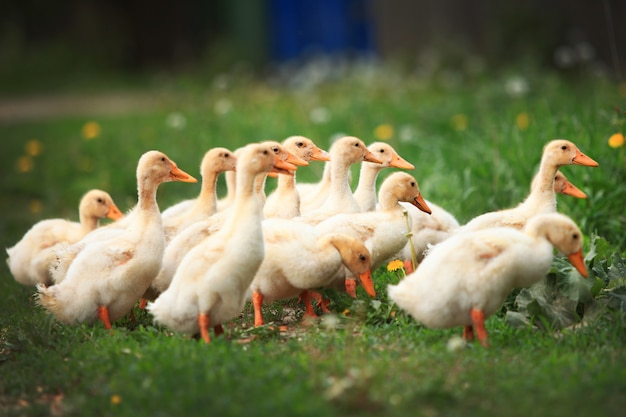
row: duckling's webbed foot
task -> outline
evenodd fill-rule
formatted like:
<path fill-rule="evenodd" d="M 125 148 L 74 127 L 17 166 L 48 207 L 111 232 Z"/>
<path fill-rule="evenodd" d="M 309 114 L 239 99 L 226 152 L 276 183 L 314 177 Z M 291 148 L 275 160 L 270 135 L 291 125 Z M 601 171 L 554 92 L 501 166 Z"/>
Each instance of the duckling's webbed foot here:
<path fill-rule="evenodd" d="M 329 303 L 330 305 L 330 300 L 326 299 L 323 298 L 322 294 L 316 291 L 310 291 L 310 295 L 312 299 L 316 302 L 317 306 L 321 309 L 323 313 L 327 314 L 331 312 L 328 308 Z"/>

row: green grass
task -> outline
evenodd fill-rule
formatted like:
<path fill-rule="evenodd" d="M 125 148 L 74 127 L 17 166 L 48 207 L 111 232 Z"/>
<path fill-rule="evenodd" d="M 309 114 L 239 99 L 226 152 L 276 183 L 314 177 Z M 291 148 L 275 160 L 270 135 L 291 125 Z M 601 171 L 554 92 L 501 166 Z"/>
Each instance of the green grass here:
<path fill-rule="evenodd" d="M 574 309 L 589 320 L 573 329 L 561 329 L 541 314 L 530 315 L 531 325 L 516 327 L 507 322 L 507 312 L 516 310 L 514 293 L 500 313 L 487 321 L 491 350 L 474 343 L 461 349 L 450 349 L 461 329 L 433 330 L 424 328 L 389 303 L 383 288 L 398 277 L 381 269 L 375 272 L 378 297 L 374 303 L 359 289 L 357 301 L 329 292 L 333 316 L 309 327 L 291 323 L 286 334 L 267 327 L 253 330 L 250 306 L 226 328 L 227 338 L 217 338 L 209 345 L 153 325 L 148 313 L 136 310 L 138 321 L 120 320 L 111 335 L 101 325 L 69 327 L 56 322 L 33 304 L 32 290 L 16 283 L 5 266 L 0 271 L 0 415 L 241 415 L 413 415 L 532 416 L 621 415 L 626 404 L 626 322 L 623 289 L 626 236 L 626 148 L 609 148 L 607 138 L 624 129 L 626 99 L 615 82 L 587 75 L 563 78 L 549 72 L 526 68 L 487 74 L 458 73 L 459 82 L 450 84 L 440 72 L 420 78 L 388 67 L 371 74 L 355 70 L 347 77 L 315 85 L 293 88 L 234 75 L 222 82 L 179 78 L 155 90 L 155 106 L 125 114 L 104 116 L 86 115 L 0 124 L 3 139 L 0 157 L 0 244 L 11 247 L 37 220 L 54 217 L 77 218 L 78 199 L 89 187 L 108 190 L 122 211 L 131 208 L 136 198 L 135 170 L 137 158 L 147 149 L 162 149 L 186 171 L 197 176 L 201 155 L 212 146 L 235 148 L 249 142 L 303 134 L 327 150 L 334 135 L 351 134 L 373 143 L 375 127 L 387 123 L 395 129 L 390 143 L 417 168 L 414 173 L 426 198 L 450 210 L 462 223 L 482 212 L 515 205 L 525 197 L 546 141 L 565 137 L 601 164 L 599 168 L 564 167 L 568 179 L 588 194 L 587 201 L 558 196 L 559 210 L 571 216 L 585 233 L 590 279 L 581 284 L 594 299 L 574 299 Z M 199 193 L 199 185 L 170 183 L 160 187 L 158 196 L 161 208 Z M 31 157 L 32 169 L 20 173 L 16 162 L 26 154 L 25 145 L 34 138 L 42 144 L 41 154 Z M 266 309 L 267 318 L 278 323 L 287 312 L 301 313 L 296 302 L 284 302 Z M 505 85 L 512 76 L 523 76 L 530 85 L 527 95 L 507 95 Z M 298 181 L 315 181 L 322 172 L 321 163 L 298 169 Z M 100 123 L 102 133 L 92 141 L 81 138 L 81 127 L 90 120 Z M 564 266 L 557 262 L 551 277 L 571 283 Z M 172 128 L 166 122 L 173 112 L 184 116 L 184 128 Z M 329 120 L 317 124 L 309 115 L 318 108 L 327 109 Z M 516 123 L 517 115 L 527 113 L 531 123 L 523 130 Z M 231 107 L 224 115 L 214 109 Z M 571 287 L 560 290 L 572 297 Z M 218 192 L 225 194 L 221 179 Z"/>

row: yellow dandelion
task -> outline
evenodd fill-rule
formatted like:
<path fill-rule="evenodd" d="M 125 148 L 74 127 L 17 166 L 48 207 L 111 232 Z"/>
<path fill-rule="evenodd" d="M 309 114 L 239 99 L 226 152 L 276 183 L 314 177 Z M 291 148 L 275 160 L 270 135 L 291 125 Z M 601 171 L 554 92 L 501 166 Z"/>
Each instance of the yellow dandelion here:
<path fill-rule="evenodd" d="M 625 138 L 623 134 L 621 133 L 616 133 L 612 135 L 611 135 L 609 139 L 608 140 L 608 145 L 613 148 L 617 148 L 623 146 L 625 142 Z"/>
<path fill-rule="evenodd" d="M 41 212 L 43 208 L 43 206 L 40 200 L 31 200 L 29 204 L 29 211 L 34 214 L 37 214 Z"/>
<path fill-rule="evenodd" d="M 98 123 L 94 121 L 91 121 L 84 124 L 81 132 L 84 139 L 89 140 L 93 139 L 97 137 L 101 134 L 101 127 Z"/>
<path fill-rule="evenodd" d="M 385 141 L 389 140 L 393 137 L 394 131 L 394 127 L 389 124 L 381 124 L 376 127 L 374 131 L 374 135 L 377 139 Z"/>
<path fill-rule="evenodd" d="M 115 394 L 116 395 L 112 395 L 110 400 L 112 405 L 117 405 L 121 403 L 121 397 L 119 395 Z"/>
<path fill-rule="evenodd" d="M 41 142 L 36 139 L 31 139 L 33 140 L 28 141 L 25 147 L 26 153 L 31 156 L 33 157 L 37 156 L 41 153 L 42 149 L 42 145 Z"/>
<path fill-rule="evenodd" d="M 17 163 L 17 170 L 21 173 L 26 173 L 32 170 L 34 165 L 34 162 L 30 156 L 26 155 L 27 156 L 22 156 L 18 158 Z"/>
<path fill-rule="evenodd" d="M 397 259 L 389 262 L 387 266 L 387 271 L 391 272 L 396 271 L 403 268 L 405 266 L 404 265 L 403 261 Z"/>
<path fill-rule="evenodd" d="M 515 121 L 517 126 L 521 131 L 525 131 L 528 127 L 530 123 L 530 117 L 527 112 L 522 112 L 517 115 Z"/>
<path fill-rule="evenodd" d="M 459 131 L 463 131 L 467 129 L 468 125 L 468 117 L 464 114 L 457 114 L 453 116 L 451 120 L 451 124 L 454 130 Z"/>

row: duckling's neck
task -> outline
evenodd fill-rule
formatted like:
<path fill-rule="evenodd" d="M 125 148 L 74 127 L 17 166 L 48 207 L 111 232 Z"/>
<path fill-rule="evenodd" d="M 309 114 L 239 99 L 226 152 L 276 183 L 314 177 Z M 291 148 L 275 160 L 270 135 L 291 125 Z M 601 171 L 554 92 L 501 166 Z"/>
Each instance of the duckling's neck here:
<path fill-rule="evenodd" d="M 86 234 L 96 229 L 99 225 L 99 218 L 95 216 L 86 214 L 81 212 L 80 215 L 80 222 L 82 231 Z"/>
<path fill-rule="evenodd" d="M 349 173 L 350 165 L 346 163 L 340 163 L 334 162 L 331 166 L 331 172 L 330 176 L 331 186 L 331 193 L 340 194 L 348 193 L 352 193 L 350 186 L 350 182 Z"/>
<path fill-rule="evenodd" d="M 259 195 L 259 183 L 264 184 L 266 176 L 266 172 L 255 176 L 251 174 L 242 173 L 237 173 L 237 180 L 234 203 L 231 209 L 232 211 L 227 222 L 223 228 L 230 230 L 237 227 L 247 227 L 243 222 L 249 221 L 261 223 L 262 215 L 263 200 Z"/>
<path fill-rule="evenodd" d="M 253 191 L 256 195 L 260 202 L 264 203 L 266 199 L 265 187 L 266 183 L 267 175 L 268 174 L 265 173 L 255 176 L 253 183 L 254 185 L 253 187 Z"/>
<path fill-rule="evenodd" d="M 296 175 L 294 170 L 293 175 L 280 175 L 278 176 L 277 185 L 277 190 L 291 192 L 291 191 L 296 189 Z"/>
<path fill-rule="evenodd" d="M 523 203 L 525 205 L 535 207 L 538 213 L 543 211 L 552 212 L 556 211 L 556 196 L 554 190 L 554 178 L 558 169 L 556 165 L 548 163 L 544 160 L 542 160 L 539 171 L 532 185 L 531 192 Z"/>
<path fill-rule="evenodd" d="M 379 203 L 380 205 L 380 210 L 388 211 L 391 210 L 401 210 L 402 206 L 399 203 L 399 198 L 395 195 L 389 192 L 385 192 L 383 191 L 380 195 Z"/>
<path fill-rule="evenodd" d="M 224 203 L 225 206 L 229 206 L 234 201 L 236 192 L 236 179 L 237 175 L 236 171 L 227 171 L 224 176 L 226 187 L 227 188 L 226 195 L 219 203 Z"/>
<path fill-rule="evenodd" d="M 138 189 L 138 208 L 143 211 L 159 211 L 156 199 L 158 184 L 146 177 L 142 177 L 137 179 L 139 184 Z"/>
<path fill-rule="evenodd" d="M 354 196 L 363 211 L 367 211 L 374 210 L 376 206 L 376 180 L 382 165 L 365 162 L 363 162 L 360 170 L 359 179 L 356 190 L 354 192 Z"/>
<path fill-rule="evenodd" d="M 212 171 L 203 178 L 201 191 L 196 201 L 194 208 L 196 210 L 202 210 L 208 215 L 214 214 L 217 210 L 217 202 L 216 187 L 218 176 L 218 172 Z"/>

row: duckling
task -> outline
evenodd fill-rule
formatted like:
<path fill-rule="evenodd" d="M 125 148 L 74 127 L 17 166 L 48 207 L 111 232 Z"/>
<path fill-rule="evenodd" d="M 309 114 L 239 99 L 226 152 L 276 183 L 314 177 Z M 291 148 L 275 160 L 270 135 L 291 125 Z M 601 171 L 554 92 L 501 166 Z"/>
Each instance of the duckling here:
<path fill-rule="evenodd" d="M 18 243 L 12 247 L 6 249 L 8 255 L 7 264 L 16 281 L 24 285 L 35 285 L 40 284 L 51 285 L 53 282 L 48 269 L 55 258 L 55 250 L 64 245 L 73 244 L 98 227 L 100 219 L 106 217 L 114 220 L 121 219 L 123 215 L 108 193 L 97 189 L 93 189 L 86 193 L 81 199 L 79 206 L 80 223 L 64 219 L 48 219 L 40 221 L 31 227 Z"/>
<path fill-rule="evenodd" d="M 69 266 L 65 278 L 61 283 L 48 287 L 39 283 L 38 287 L 37 302 L 54 316 L 59 321 L 69 324 L 87 323 L 91 324 L 100 319 L 106 328 L 111 329 L 111 321 L 115 321 L 130 312 L 159 270 L 165 245 L 165 240 L 160 213 L 156 199 L 158 184 L 171 181 L 198 182 L 195 178 L 183 171 L 163 153 L 158 151 L 148 151 L 140 157 L 137 168 L 138 205 L 125 219 L 125 227 L 120 227 L 113 233 L 107 230 L 100 234 L 98 229 L 91 232 L 92 236 L 102 235 L 85 245 Z"/>
<path fill-rule="evenodd" d="M 154 302 L 148 303 L 147 308 L 156 322 L 183 333 L 199 333 L 206 343 L 210 342 L 209 327 L 213 326 L 216 334 L 222 333 L 222 323 L 231 319 L 241 312 L 244 306 L 248 289 L 264 257 L 263 231 L 261 226 L 263 201 L 258 197 L 255 185 L 257 176 L 266 176 L 271 169 L 289 176 L 296 166 L 277 157 L 272 150 L 273 145 L 262 143 L 247 145 L 238 156 L 237 170 L 236 198 L 228 219 L 218 232 L 206 238 L 187 253 L 176 270 L 169 286 Z"/>
<path fill-rule="evenodd" d="M 475 331 L 481 344 L 488 347 L 488 339 L 484 320 L 499 310 L 511 290 L 532 285 L 546 276 L 552 264 L 554 246 L 563 253 L 583 277 L 587 275 L 582 253 L 583 236 L 577 225 L 567 216 L 557 213 L 542 213 L 530 218 L 522 231 L 509 227 L 496 227 L 456 234 L 432 248 L 415 272 L 408 275 L 396 285 L 388 285 L 388 297 L 423 325 L 432 328 L 444 328 L 464 326 L 464 339 L 469 340 L 473 339 Z"/>

